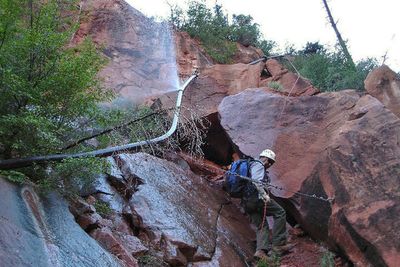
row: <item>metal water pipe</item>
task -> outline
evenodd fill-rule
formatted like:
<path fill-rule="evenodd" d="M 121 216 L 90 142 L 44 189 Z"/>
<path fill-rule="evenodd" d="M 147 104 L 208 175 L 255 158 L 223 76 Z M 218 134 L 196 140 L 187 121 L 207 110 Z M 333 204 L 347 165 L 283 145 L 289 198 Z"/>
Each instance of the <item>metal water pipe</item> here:
<path fill-rule="evenodd" d="M 285 55 L 277 55 L 273 56 L 264 56 L 260 58 L 249 63 L 247 64 L 252 65 L 254 65 L 262 61 L 264 61 L 264 62 L 269 59 L 280 58 L 287 56 Z"/>
<path fill-rule="evenodd" d="M 115 153 L 122 151 L 127 151 L 132 150 L 139 147 L 156 143 L 164 140 L 168 138 L 176 131 L 178 123 L 180 112 L 182 100 L 183 93 L 187 86 L 199 75 L 196 71 L 192 76 L 185 81 L 178 91 L 175 110 L 173 119 L 172 124 L 169 130 L 164 134 L 158 137 L 152 139 L 146 140 L 141 141 L 124 145 L 91 151 L 72 154 L 56 154 L 41 156 L 36 156 L 24 158 L 10 159 L 4 160 L 0 160 L 0 169 L 5 170 L 9 169 L 13 169 L 30 166 L 35 163 L 40 163 L 52 161 L 60 161 L 66 159 L 72 158 L 93 157 L 102 157 L 109 156 Z"/>

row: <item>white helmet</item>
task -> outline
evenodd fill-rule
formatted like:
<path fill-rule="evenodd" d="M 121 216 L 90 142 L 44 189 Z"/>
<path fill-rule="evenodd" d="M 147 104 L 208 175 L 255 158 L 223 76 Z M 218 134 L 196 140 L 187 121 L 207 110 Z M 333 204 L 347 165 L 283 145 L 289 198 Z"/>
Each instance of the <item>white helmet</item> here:
<path fill-rule="evenodd" d="M 275 163 L 276 157 L 275 153 L 271 150 L 270 149 L 266 149 L 262 151 L 259 156 L 262 157 L 266 157 L 274 161 Z"/>

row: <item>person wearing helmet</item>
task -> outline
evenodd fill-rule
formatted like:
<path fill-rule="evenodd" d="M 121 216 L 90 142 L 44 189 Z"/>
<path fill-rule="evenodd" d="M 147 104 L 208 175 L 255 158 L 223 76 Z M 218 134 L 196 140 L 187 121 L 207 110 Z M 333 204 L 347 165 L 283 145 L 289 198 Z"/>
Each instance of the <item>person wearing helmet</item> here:
<path fill-rule="evenodd" d="M 268 190 L 264 188 L 258 183 L 248 183 L 242 198 L 242 204 L 252 223 L 257 227 L 256 238 L 256 252 L 254 255 L 255 258 L 266 258 L 269 252 L 273 252 L 277 254 L 283 254 L 290 251 L 292 246 L 287 245 L 286 218 L 285 210 L 274 200 L 269 198 Z M 260 153 L 259 158 L 250 167 L 251 179 L 261 182 L 268 183 L 270 182 L 267 169 L 271 167 L 276 162 L 276 155 L 271 149 L 265 149 Z M 264 216 L 272 216 L 274 220 L 272 232 L 272 249 L 268 237 L 269 231 L 268 222 Z"/>

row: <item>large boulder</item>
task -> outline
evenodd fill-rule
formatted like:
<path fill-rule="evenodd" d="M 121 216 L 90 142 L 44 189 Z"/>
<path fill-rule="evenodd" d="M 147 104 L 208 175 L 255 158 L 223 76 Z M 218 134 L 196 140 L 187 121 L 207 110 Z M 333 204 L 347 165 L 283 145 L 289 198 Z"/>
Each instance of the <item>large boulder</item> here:
<path fill-rule="evenodd" d="M 356 266 L 397 266 L 400 260 L 399 221 L 397 215 L 400 211 L 399 177 L 400 173 L 400 120 L 377 100 L 369 95 L 361 95 L 354 91 L 345 91 L 293 98 L 276 95 L 261 89 L 249 89 L 237 95 L 226 97 L 219 106 L 221 124 L 234 144 L 247 155 L 256 156 L 265 148 L 269 147 L 277 152 L 277 162 L 271 170 L 273 184 L 290 191 L 272 190 L 292 216 L 315 238 L 329 242 L 332 248 L 345 253 Z M 296 191 L 325 198 L 335 198 L 333 204 L 313 198 L 298 196 Z"/>
<path fill-rule="evenodd" d="M 251 46 L 245 46 L 239 43 L 236 43 L 236 49 L 235 54 L 233 58 L 233 62 L 231 63 L 250 63 L 264 56 L 264 54 L 261 49 Z"/>
<path fill-rule="evenodd" d="M 11 266 L 15 267 L 34 266 L 64 266 L 68 267 L 81 266 L 123 266 L 120 262 L 104 249 L 83 230 L 74 220 L 73 215 L 69 212 L 67 203 L 54 194 L 44 197 L 39 197 L 31 187 L 25 186 L 18 186 L 11 183 L 0 177 L 0 194 L 2 200 L 0 206 L 0 258 L 1 266 Z"/>
<path fill-rule="evenodd" d="M 194 266 L 246 266 L 244 260 L 252 255 L 253 249 L 250 245 L 254 237 L 254 233 L 245 217 L 226 198 L 223 191 L 211 188 L 207 181 L 188 170 L 183 170 L 179 165 L 142 153 L 136 154 L 122 154 L 116 157 L 116 161 L 123 174 L 133 174 L 141 178 L 144 183 L 138 187 L 138 191 L 132 196 L 129 203 L 133 216 L 132 223 L 139 237 L 163 252 L 164 260 L 173 266 L 184 266 L 192 262 Z"/>
<path fill-rule="evenodd" d="M 310 81 L 292 72 L 287 69 L 275 59 L 270 59 L 266 61 L 265 66 L 266 71 L 269 73 L 270 77 L 263 79 L 260 83 L 260 87 L 271 87 L 274 82 L 278 86 L 277 91 L 281 92 L 291 96 L 295 96 L 314 95 L 320 92 L 319 90 L 312 85 Z M 290 60 L 289 58 L 285 60 Z"/>
<path fill-rule="evenodd" d="M 369 73 L 364 83 L 365 84 L 365 88 L 368 93 L 376 98 L 380 101 L 390 110 L 396 115 L 400 118 L 400 80 L 397 74 L 393 71 L 387 66 L 383 65 L 384 66 L 379 67 Z"/>

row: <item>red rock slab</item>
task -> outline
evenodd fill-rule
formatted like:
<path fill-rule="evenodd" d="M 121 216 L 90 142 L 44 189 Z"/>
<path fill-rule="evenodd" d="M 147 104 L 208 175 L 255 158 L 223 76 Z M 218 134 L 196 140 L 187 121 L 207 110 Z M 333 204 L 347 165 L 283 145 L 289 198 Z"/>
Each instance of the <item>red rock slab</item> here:
<path fill-rule="evenodd" d="M 351 90 L 300 97 L 286 97 L 269 93 L 261 89 L 254 89 L 224 98 L 219 107 L 221 124 L 234 144 L 247 155 L 256 156 L 265 148 L 272 148 L 277 154 L 277 161 L 270 171 L 273 183 L 290 191 L 272 190 L 276 195 L 289 201 L 281 201 L 291 216 L 295 217 L 305 230 L 315 238 L 326 241 L 334 248 L 346 254 L 352 262 L 365 266 L 369 264 L 375 266 L 396 266 L 400 254 L 399 231 L 400 223 L 395 214 L 399 214 L 400 186 L 398 178 L 400 174 L 400 120 L 376 99 L 368 95 L 364 95 Z M 335 197 L 333 205 L 316 199 L 298 196 L 293 192 L 299 192 L 326 198 Z"/>
<path fill-rule="evenodd" d="M 376 98 L 380 101 L 390 110 L 400 118 L 400 80 L 398 75 L 387 66 L 384 65 L 378 68 L 377 68 L 369 73 L 364 83 L 366 91 L 371 95 Z"/>

